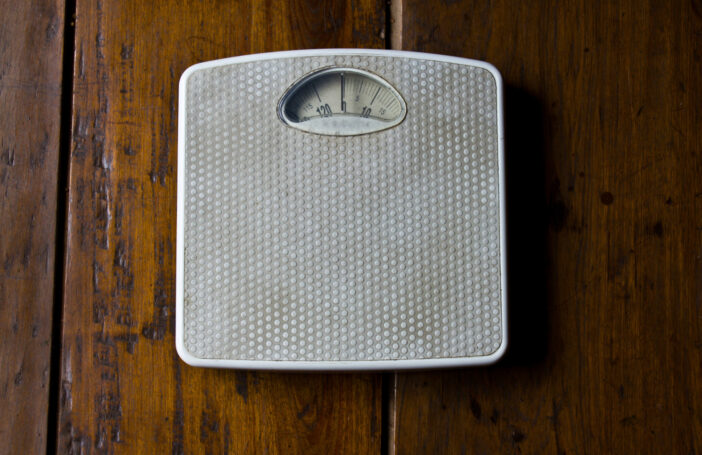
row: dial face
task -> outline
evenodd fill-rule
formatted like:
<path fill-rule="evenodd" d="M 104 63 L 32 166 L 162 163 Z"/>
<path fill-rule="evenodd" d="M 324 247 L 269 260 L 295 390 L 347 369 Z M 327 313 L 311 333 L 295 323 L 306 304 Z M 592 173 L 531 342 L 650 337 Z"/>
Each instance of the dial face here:
<path fill-rule="evenodd" d="M 309 132 L 326 135 L 337 135 L 341 136 L 365 134 L 390 128 L 402 122 L 406 114 L 406 105 L 399 93 L 388 83 L 379 77 L 365 71 L 351 68 L 329 68 L 308 75 L 289 88 L 279 103 L 278 112 L 282 121 L 292 127 Z"/>

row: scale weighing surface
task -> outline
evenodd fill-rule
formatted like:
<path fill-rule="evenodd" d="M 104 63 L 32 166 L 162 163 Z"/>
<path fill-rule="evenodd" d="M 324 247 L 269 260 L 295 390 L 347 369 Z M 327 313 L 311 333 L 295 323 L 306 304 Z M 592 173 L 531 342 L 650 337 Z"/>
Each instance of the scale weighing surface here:
<path fill-rule="evenodd" d="M 502 85 L 500 74 L 491 64 L 468 59 L 402 51 L 333 49 L 280 52 L 245 56 L 197 64 L 187 69 L 180 80 L 177 227 L 176 346 L 181 359 L 194 366 L 288 370 L 355 370 L 427 368 L 488 364 L 500 358 L 506 349 L 506 289 Z"/>

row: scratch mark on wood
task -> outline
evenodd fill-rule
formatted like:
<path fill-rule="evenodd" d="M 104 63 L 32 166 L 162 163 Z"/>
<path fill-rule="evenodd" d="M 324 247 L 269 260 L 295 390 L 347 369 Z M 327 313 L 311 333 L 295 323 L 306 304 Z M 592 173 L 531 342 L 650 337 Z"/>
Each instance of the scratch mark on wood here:
<path fill-rule="evenodd" d="M 98 261 L 94 260 L 93 262 L 92 273 L 93 293 L 96 294 L 100 293 L 100 286 L 99 288 L 100 280 L 99 275 L 104 271 L 101 265 Z M 94 321 L 97 322 L 99 321 Z"/>
<path fill-rule="evenodd" d="M 152 321 L 144 325 L 141 332 L 144 337 L 153 341 L 161 341 L 169 329 L 172 333 L 174 326 L 174 322 L 171 317 L 172 293 L 172 283 L 167 283 L 165 272 L 163 268 L 165 251 L 167 242 L 163 239 L 158 242 L 156 249 L 156 255 L 159 266 L 156 282 L 154 284 L 153 305 L 154 309 Z"/>
<path fill-rule="evenodd" d="M 130 44 L 124 44 L 121 49 L 120 56 L 122 60 L 129 60 L 131 59 L 133 54 L 134 46 Z"/>
<path fill-rule="evenodd" d="M 114 336 L 115 341 L 120 341 L 126 343 L 126 351 L 130 354 L 134 354 L 135 348 L 138 341 L 138 336 L 133 333 L 126 333 L 124 334 L 120 334 Z"/>
<path fill-rule="evenodd" d="M 59 31 L 60 27 L 60 23 L 58 15 L 53 15 L 47 26 L 45 30 L 45 40 L 47 44 L 51 42 L 57 35 Z"/>
<path fill-rule="evenodd" d="M 4 147 L 0 153 L 0 158 L 3 164 L 12 167 L 15 165 L 15 151 L 13 147 Z"/>
<path fill-rule="evenodd" d="M 116 245 L 113 265 L 114 267 L 115 287 L 113 291 L 113 297 L 120 295 L 130 297 L 134 287 L 134 277 L 130 267 L 129 250 L 124 240 L 119 240 Z"/>
<path fill-rule="evenodd" d="M 137 151 L 133 148 L 131 144 L 128 144 L 122 148 L 123 153 L 128 156 L 135 156 L 137 155 Z"/>
<path fill-rule="evenodd" d="M 24 365 L 23 362 L 20 366 L 19 370 L 17 372 L 14 377 L 14 385 L 17 386 L 21 385 L 23 380 L 23 371 Z"/>
<path fill-rule="evenodd" d="M 112 218 L 109 184 L 109 174 L 104 173 L 104 170 L 97 173 L 96 178 L 92 183 L 92 190 L 94 209 L 95 224 L 94 239 L 96 245 L 105 250 L 109 248 L 109 225 Z"/>
<path fill-rule="evenodd" d="M 35 151 L 31 152 L 29 159 L 30 169 L 35 170 L 41 168 L 44 164 L 46 160 L 48 153 L 49 137 L 47 132 L 44 132 L 43 138 Z"/>

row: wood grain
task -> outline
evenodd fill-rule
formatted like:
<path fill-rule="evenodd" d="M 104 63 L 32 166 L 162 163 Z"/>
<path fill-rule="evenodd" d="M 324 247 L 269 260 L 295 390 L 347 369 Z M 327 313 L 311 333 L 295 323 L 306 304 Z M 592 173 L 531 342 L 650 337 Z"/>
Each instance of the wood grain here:
<path fill-rule="evenodd" d="M 70 165 L 59 432 L 59 453 L 368 453 L 380 450 L 381 383 L 379 375 L 305 375 L 225 371 L 191 368 L 178 359 L 174 344 L 174 289 L 178 78 L 186 67 L 201 61 L 248 53 L 310 47 L 383 47 L 384 4 L 376 0 L 308 2 L 235 1 L 212 4 L 178 1 L 148 2 L 129 1 L 111 2 L 77 1 L 72 141 Z"/>
<path fill-rule="evenodd" d="M 393 446 L 396 453 L 702 453 L 702 177 L 702 5 L 698 2 L 601 2 L 431 1 L 403 0 L 402 48 L 489 60 L 502 71 L 507 87 L 507 134 L 511 348 L 505 361 L 491 368 L 397 375 Z"/>
<path fill-rule="evenodd" d="M 0 342 L 0 407 L 3 416 L 0 420 L 0 454 L 42 453 L 46 450 L 52 318 L 54 295 L 54 274 L 57 202 L 57 182 L 58 172 L 64 6 L 62 1 L 13 2 L 2 0 L 0 6 L 3 16 L 0 31 Z"/>

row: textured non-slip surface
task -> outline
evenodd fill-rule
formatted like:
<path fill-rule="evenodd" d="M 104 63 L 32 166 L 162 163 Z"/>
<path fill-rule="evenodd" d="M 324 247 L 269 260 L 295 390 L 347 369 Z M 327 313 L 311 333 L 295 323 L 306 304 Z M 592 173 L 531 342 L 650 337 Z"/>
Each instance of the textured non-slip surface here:
<path fill-rule="evenodd" d="M 492 73 L 482 68 L 452 63 L 382 56 L 345 55 L 301 57 L 233 64 L 196 70 L 187 79 L 184 154 L 184 345 L 192 356 L 209 359 L 276 360 L 388 360 L 485 356 L 497 351 L 502 342 L 502 312 L 497 87 Z M 286 127 L 275 114 L 281 94 L 298 78 L 316 69 L 333 65 L 360 68 L 382 75 L 404 97 L 409 111 L 403 123 L 387 131 L 352 137 L 319 136 Z"/>

